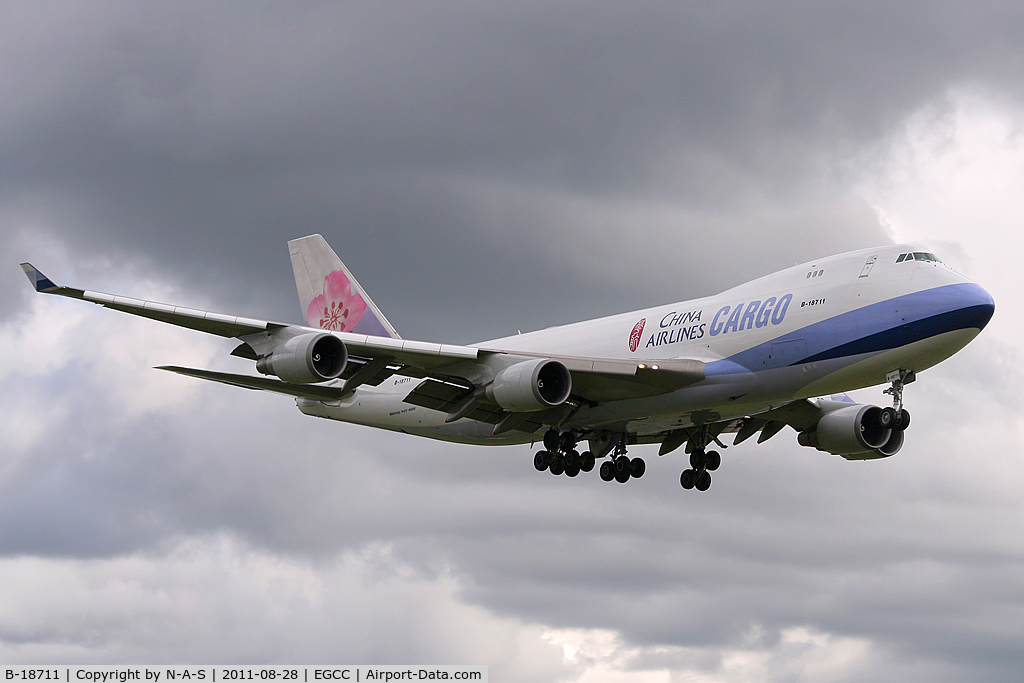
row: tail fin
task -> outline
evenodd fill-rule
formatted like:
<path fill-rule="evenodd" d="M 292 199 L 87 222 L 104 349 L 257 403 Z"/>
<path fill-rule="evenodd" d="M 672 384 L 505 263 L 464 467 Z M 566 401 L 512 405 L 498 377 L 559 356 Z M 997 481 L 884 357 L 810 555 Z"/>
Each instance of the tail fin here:
<path fill-rule="evenodd" d="M 288 242 L 290 255 L 300 303 L 309 326 L 376 336 L 401 337 L 321 235 L 315 234 Z"/>

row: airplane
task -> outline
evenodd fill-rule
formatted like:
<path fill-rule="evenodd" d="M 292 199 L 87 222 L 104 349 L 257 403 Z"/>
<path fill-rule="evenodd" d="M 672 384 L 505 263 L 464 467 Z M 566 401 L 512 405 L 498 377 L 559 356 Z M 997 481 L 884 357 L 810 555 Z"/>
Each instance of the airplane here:
<path fill-rule="evenodd" d="M 979 334 L 995 313 L 992 295 L 927 252 L 909 245 L 888 245 L 822 258 L 747 282 L 717 295 L 569 324 L 469 345 L 434 343 L 403 339 L 321 235 L 312 235 L 287 242 L 305 326 L 251 319 L 59 286 L 27 262 L 20 265 L 38 292 L 85 300 L 105 307 L 240 341 L 231 354 L 252 361 L 261 377 L 166 365 L 157 369 L 244 388 L 290 395 L 304 414 L 453 442 L 488 445 L 543 444 L 533 457 L 536 470 L 573 477 L 598 467 L 601 480 L 625 483 L 646 473 L 645 460 L 627 455 L 627 446 L 658 443 L 661 457 L 685 445 L 688 462 L 679 479 L 682 488 L 706 491 L 721 462 L 722 434 L 735 433 L 734 445 L 757 435 L 760 444 L 788 426 L 796 430 L 798 444 L 853 461 L 891 457 L 901 449 L 911 414 L 903 407 L 903 389 L 920 373 L 955 354 Z M 843 392 L 888 383 L 893 406 L 856 404 Z"/>

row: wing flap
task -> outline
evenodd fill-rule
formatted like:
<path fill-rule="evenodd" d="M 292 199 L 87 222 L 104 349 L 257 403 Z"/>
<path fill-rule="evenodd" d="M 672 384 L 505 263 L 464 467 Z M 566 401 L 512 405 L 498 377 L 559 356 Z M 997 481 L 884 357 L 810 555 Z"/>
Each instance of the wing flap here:
<path fill-rule="evenodd" d="M 447 413 L 451 413 L 459 403 L 474 391 L 470 384 L 458 384 L 451 381 L 427 378 L 405 397 L 404 402 L 421 407 Z M 507 426 L 503 431 L 515 430 L 530 433 L 535 432 L 545 424 L 545 418 L 551 417 L 547 411 L 525 414 L 515 414 L 506 412 L 496 405 L 480 402 L 474 409 L 463 417 L 473 420 L 495 425 L 499 425 L 508 419 Z"/>

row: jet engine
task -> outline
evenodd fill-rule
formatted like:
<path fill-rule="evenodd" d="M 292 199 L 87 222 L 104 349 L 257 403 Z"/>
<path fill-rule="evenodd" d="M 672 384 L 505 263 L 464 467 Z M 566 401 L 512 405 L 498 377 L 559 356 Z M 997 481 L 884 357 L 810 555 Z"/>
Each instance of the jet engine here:
<path fill-rule="evenodd" d="M 272 353 L 257 361 L 256 369 L 263 374 L 276 376 L 287 382 L 296 383 L 319 383 L 339 377 L 346 367 L 347 361 L 347 350 L 341 339 L 326 333 L 309 333 L 292 337 L 275 347 Z"/>
<path fill-rule="evenodd" d="M 813 430 L 802 432 L 798 435 L 798 442 L 804 446 L 811 446 L 834 455 L 839 455 L 849 460 L 864 460 L 888 457 L 897 453 L 904 443 L 904 432 L 895 426 L 887 413 L 890 409 L 882 409 L 876 406 L 855 404 L 828 412 L 822 416 Z"/>
<path fill-rule="evenodd" d="M 509 412 L 534 412 L 564 403 L 570 395 L 572 383 L 569 371 L 561 362 L 548 359 L 537 359 L 517 363 L 498 372 L 493 382 L 486 387 L 486 397 Z"/>

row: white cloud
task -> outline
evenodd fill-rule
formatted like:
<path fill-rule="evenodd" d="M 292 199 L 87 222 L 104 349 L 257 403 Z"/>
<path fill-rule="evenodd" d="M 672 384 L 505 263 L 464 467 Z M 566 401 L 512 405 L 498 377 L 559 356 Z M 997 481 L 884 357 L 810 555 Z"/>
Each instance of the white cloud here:
<path fill-rule="evenodd" d="M 447 569 L 428 577 L 395 559 L 387 546 L 373 543 L 362 550 L 315 562 L 262 551 L 222 534 L 176 540 L 162 550 L 94 560 L 19 557 L 0 560 L 0 659 L 8 663 L 223 662 L 268 663 L 481 663 L 503 680 L 554 680 L 564 671 L 557 649 L 545 643 L 538 627 L 494 615 L 459 600 L 459 579 Z"/>
<path fill-rule="evenodd" d="M 861 161 L 870 168 L 870 174 L 861 179 L 862 191 L 879 212 L 895 240 L 929 245 L 954 268 L 977 281 L 994 295 L 998 311 L 984 334 L 1016 347 L 1024 331 L 1024 269 L 1019 267 L 1024 221 L 1024 133 L 1021 123 L 1024 112 L 1020 105 L 967 89 L 952 90 L 945 101 L 926 107 L 909 117 L 903 130 L 884 146 L 867 153 Z"/>

